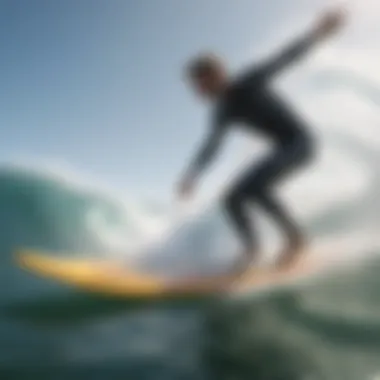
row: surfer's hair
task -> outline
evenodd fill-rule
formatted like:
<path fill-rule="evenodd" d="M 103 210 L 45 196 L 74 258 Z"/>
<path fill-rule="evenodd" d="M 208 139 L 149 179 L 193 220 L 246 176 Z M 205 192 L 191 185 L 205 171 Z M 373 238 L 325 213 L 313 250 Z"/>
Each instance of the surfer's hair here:
<path fill-rule="evenodd" d="M 200 54 L 191 60 L 190 61 L 187 66 L 187 73 L 189 77 L 195 79 L 215 74 L 216 73 L 224 71 L 224 65 L 221 58 L 213 53 L 208 52 Z"/>

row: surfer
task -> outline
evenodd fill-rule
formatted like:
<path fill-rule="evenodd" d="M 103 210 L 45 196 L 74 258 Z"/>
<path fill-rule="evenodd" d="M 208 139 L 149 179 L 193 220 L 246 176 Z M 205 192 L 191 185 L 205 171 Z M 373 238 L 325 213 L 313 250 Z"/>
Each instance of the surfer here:
<path fill-rule="evenodd" d="M 250 166 L 231 187 L 223 199 L 223 207 L 244 246 L 244 251 L 235 269 L 239 273 L 246 269 L 258 251 L 257 235 L 248 215 L 247 203 L 256 203 L 269 213 L 286 236 L 287 244 L 277 263 L 279 267 L 289 265 L 302 251 L 306 245 L 304 233 L 285 207 L 274 195 L 273 188 L 283 178 L 311 162 L 314 156 L 314 143 L 305 123 L 276 93 L 270 86 L 272 80 L 290 65 L 295 63 L 305 55 L 318 43 L 333 35 L 343 24 L 345 19 L 344 14 L 341 10 L 333 10 L 322 15 L 313 29 L 295 41 L 277 55 L 250 68 L 233 79 L 229 75 L 223 61 L 213 54 L 202 54 L 191 60 L 186 69 L 186 73 L 190 83 L 198 95 L 214 103 L 215 107 L 209 133 L 179 183 L 178 193 L 181 198 L 188 198 L 193 194 L 198 178 L 215 156 L 231 125 L 242 124 L 249 132 L 258 131 L 273 144 L 273 151 L 257 165 Z"/>

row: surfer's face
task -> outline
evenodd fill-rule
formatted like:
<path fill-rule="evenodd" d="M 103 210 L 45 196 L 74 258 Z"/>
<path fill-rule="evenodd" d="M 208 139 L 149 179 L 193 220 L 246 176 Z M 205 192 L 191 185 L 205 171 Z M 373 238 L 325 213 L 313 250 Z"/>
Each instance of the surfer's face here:
<path fill-rule="evenodd" d="M 217 57 L 207 55 L 199 58 L 191 63 L 188 73 L 188 77 L 190 81 L 191 87 L 195 90 L 196 94 L 203 98 L 212 99 L 218 96 L 223 89 L 226 82 L 226 72 L 223 64 Z"/>
<path fill-rule="evenodd" d="M 212 75 L 203 75 L 192 79 L 192 85 L 195 90 L 196 94 L 204 98 L 213 98 L 218 94 L 219 84 L 220 80 L 219 80 L 218 76 Z"/>

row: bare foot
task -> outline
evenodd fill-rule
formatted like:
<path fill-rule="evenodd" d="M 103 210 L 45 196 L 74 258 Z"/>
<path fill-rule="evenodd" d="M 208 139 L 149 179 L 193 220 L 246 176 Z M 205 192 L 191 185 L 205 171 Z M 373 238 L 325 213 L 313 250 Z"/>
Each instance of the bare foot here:
<path fill-rule="evenodd" d="M 280 256 L 275 266 L 279 269 L 283 269 L 288 267 L 292 265 L 302 254 L 305 249 L 306 245 L 306 243 L 304 239 L 298 239 L 289 243 L 288 245 Z"/>

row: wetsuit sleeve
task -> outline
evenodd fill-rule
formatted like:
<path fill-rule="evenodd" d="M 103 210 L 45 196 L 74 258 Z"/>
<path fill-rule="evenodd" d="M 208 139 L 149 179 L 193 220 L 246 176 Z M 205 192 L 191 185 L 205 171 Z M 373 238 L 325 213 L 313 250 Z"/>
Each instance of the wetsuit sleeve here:
<path fill-rule="evenodd" d="M 298 39 L 274 56 L 263 62 L 257 66 L 252 70 L 251 75 L 252 79 L 256 79 L 259 81 L 266 81 L 271 79 L 289 66 L 295 63 L 306 55 L 314 46 L 318 42 L 318 38 L 314 32 L 305 35 Z"/>
<path fill-rule="evenodd" d="M 193 178 L 197 177 L 209 166 L 219 151 L 227 131 L 227 123 L 221 120 L 216 120 L 213 124 L 208 134 L 205 138 L 195 155 L 195 157 L 191 163 L 187 175 Z"/>

